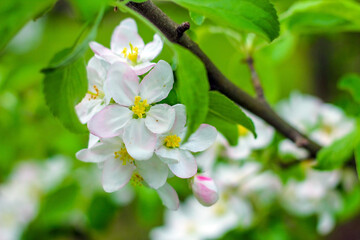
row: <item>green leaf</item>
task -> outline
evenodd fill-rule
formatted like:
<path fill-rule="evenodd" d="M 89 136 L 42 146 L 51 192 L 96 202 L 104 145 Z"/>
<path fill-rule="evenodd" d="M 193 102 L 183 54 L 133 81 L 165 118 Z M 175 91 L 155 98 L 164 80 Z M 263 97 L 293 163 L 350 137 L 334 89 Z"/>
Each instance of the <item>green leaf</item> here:
<path fill-rule="evenodd" d="M 189 14 L 190 18 L 194 21 L 194 23 L 200 26 L 201 25 L 202 25 L 205 19 L 205 16 L 204 16 L 200 14 L 198 14 L 194 12 L 190 11 Z"/>
<path fill-rule="evenodd" d="M 343 76 L 340 81 L 338 85 L 338 86 L 340 89 L 348 91 L 353 97 L 356 102 L 360 103 L 360 76 L 357 74 L 348 74 L 344 76 Z"/>
<path fill-rule="evenodd" d="M 112 201 L 109 196 L 111 195 L 103 193 L 101 194 L 96 194 L 92 199 L 87 211 L 87 214 L 91 227 L 98 230 L 102 230 L 106 228 L 112 220 L 116 212 L 117 207 L 116 206 Z"/>
<path fill-rule="evenodd" d="M 255 33 L 271 41 L 279 36 L 279 23 L 276 11 L 271 3 L 267 0 L 196 0 L 198 1 L 190 0 L 172 0 L 176 3 L 186 8 L 190 11 L 206 17 L 221 25 L 231 27 L 241 31 L 246 31 Z"/>
<path fill-rule="evenodd" d="M 66 49 L 55 55 L 47 68 L 43 70 L 45 74 L 43 85 L 44 85 L 43 89 L 46 102 L 52 114 L 56 117 L 63 123 L 65 127 L 71 131 L 80 133 L 83 132 L 87 132 L 85 126 L 81 124 L 77 116 L 74 108 L 77 103 L 79 103 L 86 93 L 87 89 L 87 81 L 85 60 L 83 56 L 87 48 L 90 41 L 95 38 L 98 26 L 101 21 L 103 14 L 103 9 L 102 9 L 95 20 L 92 24 L 87 24 L 72 48 Z"/>
<path fill-rule="evenodd" d="M 344 137 L 334 142 L 329 146 L 322 148 L 317 155 L 317 163 L 316 168 L 323 170 L 330 170 L 341 167 L 346 161 L 350 160 L 353 155 L 355 148 L 360 142 L 359 130 L 359 126 L 357 126 L 357 129 L 348 134 Z"/>
<path fill-rule="evenodd" d="M 32 1 L 24 0 L 4 0 L 0 2 L 0 14 L 1 18 L 0 31 L 0 50 L 2 50 L 6 45 L 25 24 L 30 20 L 36 18 L 40 16 L 48 10 L 55 4 L 56 0 L 30 0 Z"/>
<path fill-rule="evenodd" d="M 230 145 L 235 146 L 238 144 L 238 140 L 239 136 L 237 125 L 229 123 L 222 118 L 221 118 L 209 111 L 206 118 L 205 123 L 209 124 L 215 127 L 228 141 Z"/>
<path fill-rule="evenodd" d="M 178 65 L 176 70 L 177 84 L 178 89 L 177 93 L 181 103 L 182 103 L 186 106 L 187 118 L 187 125 L 188 129 L 185 139 L 185 142 L 191 134 L 196 131 L 200 124 L 204 122 L 208 111 L 208 97 L 209 85 L 208 81 L 205 67 L 201 61 L 194 55 L 191 52 L 184 48 L 176 45 L 174 45 L 177 55 L 178 59 L 177 60 Z"/>
<path fill-rule="evenodd" d="M 354 1 L 349 0 L 333 1 L 315 0 L 313 1 L 305 1 L 296 3 L 285 13 L 281 17 L 281 22 L 285 25 L 292 31 L 303 33 L 334 32 L 343 31 L 360 31 L 360 5 Z"/>
<path fill-rule="evenodd" d="M 358 175 L 359 180 L 360 178 L 360 144 L 357 144 L 355 148 L 355 155 L 356 167 Z"/>
<path fill-rule="evenodd" d="M 251 119 L 243 112 L 239 106 L 225 96 L 220 93 L 216 91 L 210 91 L 209 94 L 209 112 L 229 123 L 241 125 L 246 128 L 253 133 L 253 134 L 256 139 L 257 133 L 256 135 L 255 127 Z"/>

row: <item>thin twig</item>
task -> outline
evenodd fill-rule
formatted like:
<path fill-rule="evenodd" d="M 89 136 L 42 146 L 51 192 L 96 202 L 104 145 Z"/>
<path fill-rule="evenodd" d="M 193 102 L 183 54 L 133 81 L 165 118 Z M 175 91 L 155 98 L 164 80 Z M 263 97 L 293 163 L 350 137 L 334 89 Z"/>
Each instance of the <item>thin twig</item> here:
<path fill-rule="evenodd" d="M 189 22 L 185 22 L 181 24 L 177 27 L 177 31 L 178 35 L 177 37 L 178 39 L 181 38 L 185 31 L 188 31 L 186 30 L 190 29 L 190 24 Z"/>
<path fill-rule="evenodd" d="M 169 40 L 182 46 L 188 49 L 202 61 L 206 67 L 209 81 L 212 90 L 218 90 L 236 103 L 253 113 L 264 120 L 282 134 L 289 139 L 296 143 L 301 143 L 311 154 L 314 157 L 321 147 L 316 143 L 312 141 L 285 121 L 271 108 L 258 99 L 252 97 L 232 83 L 230 80 L 225 77 L 195 42 L 193 42 L 185 32 L 179 39 L 177 30 L 179 25 L 172 20 L 154 4 L 150 0 L 140 3 L 130 2 L 126 5 L 146 18 L 158 28 Z"/>
<path fill-rule="evenodd" d="M 246 58 L 246 62 L 249 68 L 251 73 L 251 77 L 254 88 L 258 99 L 261 101 L 266 102 L 264 95 L 264 93 L 260 80 L 256 71 L 254 67 L 254 61 L 253 57 L 250 56 Z"/>

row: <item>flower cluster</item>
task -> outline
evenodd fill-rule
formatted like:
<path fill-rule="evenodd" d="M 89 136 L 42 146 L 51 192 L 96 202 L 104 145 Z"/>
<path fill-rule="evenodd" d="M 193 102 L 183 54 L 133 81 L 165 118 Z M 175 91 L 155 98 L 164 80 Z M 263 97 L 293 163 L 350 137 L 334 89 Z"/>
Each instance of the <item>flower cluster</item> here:
<path fill-rule="evenodd" d="M 98 163 L 103 172 L 102 181 L 103 188 L 107 192 L 117 191 L 130 181 L 135 185 L 143 185 L 143 183 L 157 191 L 164 204 L 171 209 L 177 209 L 179 201 L 176 192 L 167 182 L 167 178 L 173 174 L 180 178 L 192 178 L 197 172 L 197 164 L 192 153 L 204 151 L 212 145 L 216 138 L 217 132 L 215 128 L 204 123 L 185 142 L 186 129 L 186 110 L 184 105 L 178 104 L 171 106 L 160 102 L 166 98 L 173 87 L 174 82 L 173 71 L 169 64 L 162 60 L 155 63 L 150 62 L 160 53 L 163 43 L 160 37 L 155 34 L 153 41 L 145 45 L 138 33 L 135 21 L 131 19 L 124 19 L 115 30 L 111 39 L 111 50 L 95 42 L 91 42 L 90 46 L 96 55 L 89 61 L 87 69 L 89 84 L 88 92 L 83 100 L 75 107 L 81 122 L 86 123 L 91 134 L 88 148 L 79 151 L 76 155 L 79 160 Z M 207 199 L 207 193 L 197 195 Z M 195 190 L 201 192 L 203 188 Z"/>

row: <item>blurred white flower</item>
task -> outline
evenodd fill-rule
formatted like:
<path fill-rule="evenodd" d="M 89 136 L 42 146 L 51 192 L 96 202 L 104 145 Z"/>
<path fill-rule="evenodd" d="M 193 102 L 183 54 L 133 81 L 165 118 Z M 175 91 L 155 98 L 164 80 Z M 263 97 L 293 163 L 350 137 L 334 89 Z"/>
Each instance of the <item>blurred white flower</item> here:
<path fill-rule="evenodd" d="M 254 150 L 260 149 L 264 148 L 270 144 L 273 138 L 274 134 L 274 129 L 268 125 L 262 120 L 250 113 L 246 112 L 246 113 L 253 121 L 257 133 L 257 137 L 256 139 L 250 131 L 240 125 L 238 127 L 239 137 L 237 146 L 230 146 L 229 144 L 225 144 L 226 151 L 226 155 L 230 158 L 236 160 L 247 158 L 251 153 Z"/>
<path fill-rule="evenodd" d="M 316 214 L 319 219 L 317 229 L 320 234 L 326 234 L 330 232 L 335 225 L 335 213 L 342 208 L 342 200 L 340 194 L 336 189 L 336 187 L 339 183 L 341 178 L 341 173 L 338 171 L 318 171 L 309 169 L 307 173 L 306 178 L 302 181 L 292 179 L 285 185 L 282 197 L 283 206 L 290 212 L 299 216 L 310 216 Z"/>

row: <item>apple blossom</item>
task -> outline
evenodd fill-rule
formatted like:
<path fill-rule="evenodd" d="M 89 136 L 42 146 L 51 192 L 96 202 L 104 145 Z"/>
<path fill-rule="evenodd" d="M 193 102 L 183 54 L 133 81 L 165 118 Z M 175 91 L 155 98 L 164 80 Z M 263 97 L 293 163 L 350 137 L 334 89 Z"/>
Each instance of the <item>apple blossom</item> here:
<path fill-rule="evenodd" d="M 196 198 L 202 205 L 206 206 L 210 206 L 216 203 L 219 197 L 218 195 L 217 188 L 212 178 L 202 175 L 198 174 L 193 177 L 193 178 L 191 182 L 191 185 L 193 193 Z"/>
<path fill-rule="evenodd" d="M 102 163 L 102 169 L 103 173 L 102 178 L 102 183 L 103 187 L 106 192 L 113 192 L 118 190 L 125 186 L 130 180 L 135 184 L 140 184 L 144 181 L 152 188 L 157 189 L 164 185 L 168 176 L 168 167 L 154 155 L 153 157 L 146 161 L 138 161 L 130 156 L 125 145 L 120 137 L 114 137 L 112 138 L 104 138 L 89 148 L 80 150 L 75 156 L 80 160 L 86 162 Z"/>
<path fill-rule="evenodd" d="M 137 26 L 135 21 L 131 18 L 127 18 L 121 22 L 119 26 L 117 26 L 112 35 L 111 42 L 111 49 L 109 49 L 96 42 L 91 42 L 90 45 L 91 48 L 97 56 L 112 64 L 119 61 L 124 62 L 130 65 L 137 75 L 141 75 L 149 71 L 155 64 L 150 62 L 152 60 L 161 52 L 163 46 L 163 42 L 159 35 L 155 34 L 153 38 L 153 41 L 145 45 L 142 39 L 139 35 L 137 31 Z"/>
<path fill-rule="evenodd" d="M 186 117 L 185 106 L 181 104 L 172 106 L 176 113 L 174 123 L 171 129 L 158 137 L 157 148 L 155 153 L 163 162 L 167 163 L 171 171 L 177 176 L 181 178 L 189 178 L 195 175 L 197 171 L 197 165 L 194 157 L 190 152 L 200 152 L 209 148 L 216 140 L 217 132 L 214 127 L 206 124 L 201 124 L 197 131 L 190 136 L 187 142 L 182 142 L 185 136 L 187 129 L 185 126 L 186 122 Z"/>
<path fill-rule="evenodd" d="M 97 113 L 110 103 L 110 98 L 106 89 L 105 80 L 108 68 L 109 68 L 109 64 L 104 61 L 99 59 L 96 57 L 92 57 L 88 63 L 87 69 L 88 87 L 88 91 L 85 96 L 80 103 L 76 105 L 75 109 L 77 114 L 79 118 L 82 123 L 86 123 Z"/>
<path fill-rule="evenodd" d="M 172 69 L 169 64 L 164 61 L 160 60 L 156 65 L 143 79 L 140 84 L 138 77 L 132 69 L 125 63 L 115 63 L 110 67 L 106 81 L 109 87 L 109 91 L 111 96 L 117 104 L 113 104 L 106 107 L 92 118 L 88 123 L 88 127 L 91 133 L 102 138 L 107 138 L 117 136 L 123 131 L 123 140 L 130 155 L 137 160 L 145 160 L 150 158 L 153 154 L 156 143 L 157 135 L 168 131 L 173 125 L 175 118 L 175 110 L 170 106 L 166 104 L 154 104 L 166 98 L 172 88 L 174 82 Z"/>

